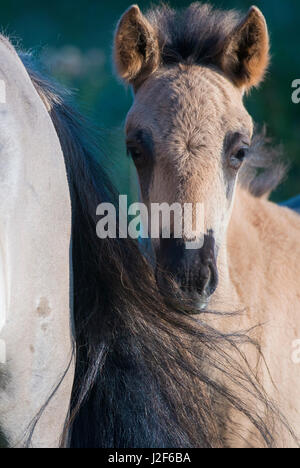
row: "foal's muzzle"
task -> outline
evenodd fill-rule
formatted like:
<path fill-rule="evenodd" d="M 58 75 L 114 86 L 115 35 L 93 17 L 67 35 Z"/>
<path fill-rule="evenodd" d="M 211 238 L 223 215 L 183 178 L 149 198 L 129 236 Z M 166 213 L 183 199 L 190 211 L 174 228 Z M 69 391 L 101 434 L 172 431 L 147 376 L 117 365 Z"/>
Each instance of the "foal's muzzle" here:
<path fill-rule="evenodd" d="M 201 309 L 207 306 L 209 299 L 216 290 L 218 283 L 218 274 L 216 261 L 215 242 L 212 234 L 205 235 L 203 248 L 196 250 L 187 250 L 183 239 L 161 239 L 159 246 L 156 250 L 156 257 L 157 267 L 156 274 L 158 283 L 162 290 L 170 289 L 168 278 L 174 280 L 183 293 L 189 297 L 195 299 Z"/>

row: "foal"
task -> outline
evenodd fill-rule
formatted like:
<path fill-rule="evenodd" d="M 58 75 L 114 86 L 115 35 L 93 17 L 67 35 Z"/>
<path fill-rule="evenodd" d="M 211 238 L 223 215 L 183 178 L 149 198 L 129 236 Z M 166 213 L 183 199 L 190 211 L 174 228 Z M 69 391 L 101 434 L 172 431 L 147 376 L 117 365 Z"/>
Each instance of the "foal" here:
<path fill-rule="evenodd" d="M 300 216 L 288 209 L 274 205 L 266 197 L 282 176 L 282 168 L 276 165 L 277 175 L 266 171 L 265 176 L 245 181 L 245 169 L 250 166 L 252 156 L 259 160 L 253 132 L 253 122 L 243 103 L 244 94 L 262 81 L 269 63 L 269 35 L 264 17 L 258 8 L 252 7 L 244 18 L 235 12 L 214 11 L 210 6 L 195 3 L 179 14 L 168 7 L 154 9 L 144 16 L 136 5 L 131 7 L 120 20 L 115 37 L 115 62 L 120 77 L 133 88 L 135 96 L 134 103 L 127 117 L 126 130 L 128 150 L 136 166 L 144 203 L 202 203 L 205 210 L 205 231 L 197 233 L 199 237 L 204 234 L 204 246 L 192 252 L 186 249 L 185 242 L 189 239 L 161 239 L 153 242 L 159 282 L 163 285 L 165 272 L 173 277 L 184 292 L 189 292 L 199 307 L 206 307 L 207 323 L 214 324 L 222 333 L 249 329 L 258 344 L 256 349 L 247 346 L 243 348 L 254 373 L 258 376 L 264 388 L 288 418 L 296 432 L 300 437 L 300 401 L 298 397 L 300 375 L 292 359 L 293 347 L 300 336 L 300 305 L 299 284 L 300 262 Z M 243 430 L 244 440 L 251 444 L 254 435 L 248 420 L 232 411 L 228 417 Z M 231 444 L 239 445 L 231 434 L 225 431 L 225 439 Z M 289 439 L 285 440 L 282 435 L 282 443 L 286 446 L 295 444 Z M 262 354 L 268 365 L 263 364 Z"/>

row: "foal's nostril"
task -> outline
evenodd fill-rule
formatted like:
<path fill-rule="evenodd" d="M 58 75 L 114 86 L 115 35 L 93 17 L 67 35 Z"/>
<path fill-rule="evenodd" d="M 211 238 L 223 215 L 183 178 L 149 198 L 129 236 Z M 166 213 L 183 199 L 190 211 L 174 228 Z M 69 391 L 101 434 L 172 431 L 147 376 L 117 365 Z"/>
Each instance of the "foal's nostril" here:
<path fill-rule="evenodd" d="M 167 291 L 172 291 L 168 278 L 176 283 L 175 290 L 178 288 L 185 294 L 192 296 L 196 294 L 206 300 L 215 292 L 218 284 L 218 276 L 213 235 L 210 234 L 205 237 L 205 242 L 202 249 L 192 251 L 186 249 L 183 241 L 176 239 L 161 239 L 159 247 L 156 252 L 157 268 L 156 274 L 158 283 L 161 288 Z"/>
<path fill-rule="evenodd" d="M 218 284 L 218 274 L 216 266 L 214 263 L 209 263 L 201 268 L 199 274 L 197 289 L 198 293 L 202 296 L 209 297 L 215 292 Z"/>
<path fill-rule="evenodd" d="M 210 268 L 211 278 L 209 286 L 209 295 L 210 295 L 214 294 L 217 288 L 218 284 L 218 279 L 219 281 L 218 274 L 218 270 L 216 265 L 211 265 Z"/>
<path fill-rule="evenodd" d="M 212 274 L 211 273 L 211 268 L 207 265 L 203 267 L 202 272 L 200 271 L 198 284 L 197 285 L 197 289 L 200 295 L 206 295 L 209 293 Z"/>
<path fill-rule="evenodd" d="M 174 274 L 169 273 L 170 278 L 172 278 L 183 293 L 188 294 L 194 294 L 195 292 L 199 295 L 204 298 L 209 298 L 215 291 L 217 287 L 218 281 L 218 275 L 216 267 L 212 264 L 208 264 L 206 265 L 202 265 L 200 269 L 195 269 L 191 268 L 183 272 L 179 272 Z M 160 281 L 159 282 L 162 286 L 162 280 L 167 278 L 164 276 L 169 274 L 165 271 L 165 275 L 162 272 L 159 276 Z"/>

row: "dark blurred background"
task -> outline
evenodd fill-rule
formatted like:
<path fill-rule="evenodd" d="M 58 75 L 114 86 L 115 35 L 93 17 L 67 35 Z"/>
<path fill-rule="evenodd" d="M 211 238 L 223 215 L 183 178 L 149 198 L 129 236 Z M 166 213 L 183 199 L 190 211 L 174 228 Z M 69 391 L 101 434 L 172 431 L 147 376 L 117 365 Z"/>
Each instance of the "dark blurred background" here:
<path fill-rule="evenodd" d="M 132 101 L 131 92 L 120 84 L 114 76 L 111 57 L 113 32 L 119 17 L 130 4 L 127 0 L 100 1 L 77 0 L 74 2 L 63 0 L 42 1 L 1 0 L 1 18 L 2 32 L 8 35 L 23 49 L 32 49 L 39 57 L 45 69 L 77 94 L 77 98 L 80 108 L 94 119 L 97 126 L 102 128 L 102 145 L 107 157 L 111 173 L 120 191 L 135 198 L 136 192 L 135 173 L 129 160 L 125 156 L 123 129 L 124 119 Z M 286 158 L 292 163 L 289 177 L 273 196 L 275 200 L 281 200 L 300 193 L 300 105 L 293 104 L 291 98 L 292 91 L 291 86 L 292 81 L 300 78 L 300 2 L 296 0 L 257 0 L 256 4 L 266 16 L 271 34 L 273 59 L 271 69 L 266 81 L 260 89 L 252 92 L 251 96 L 247 98 L 247 107 L 258 124 L 266 123 L 269 135 L 273 137 L 276 144 L 284 144 Z M 215 0 L 213 5 L 223 8 L 235 8 L 247 11 L 254 0 Z M 169 0 L 172 7 L 186 7 L 190 2 L 186 0 Z M 138 3 L 143 10 L 151 6 L 150 2 L 142 0 Z"/>

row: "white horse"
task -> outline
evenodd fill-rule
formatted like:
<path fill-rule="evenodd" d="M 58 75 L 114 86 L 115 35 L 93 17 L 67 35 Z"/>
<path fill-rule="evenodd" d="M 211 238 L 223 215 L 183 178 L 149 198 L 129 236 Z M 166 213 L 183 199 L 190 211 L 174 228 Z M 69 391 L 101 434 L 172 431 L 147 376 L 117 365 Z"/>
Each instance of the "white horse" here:
<path fill-rule="evenodd" d="M 0 37 L 0 80 L 1 84 L 0 121 L 0 323 L 1 327 L 0 408 L 0 427 L 10 446 L 24 446 L 29 438 L 33 447 L 58 447 L 68 411 L 73 380 L 73 349 L 70 327 L 70 266 L 71 204 L 64 160 L 59 141 L 46 108 L 39 97 L 21 61 L 8 41 Z"/>

